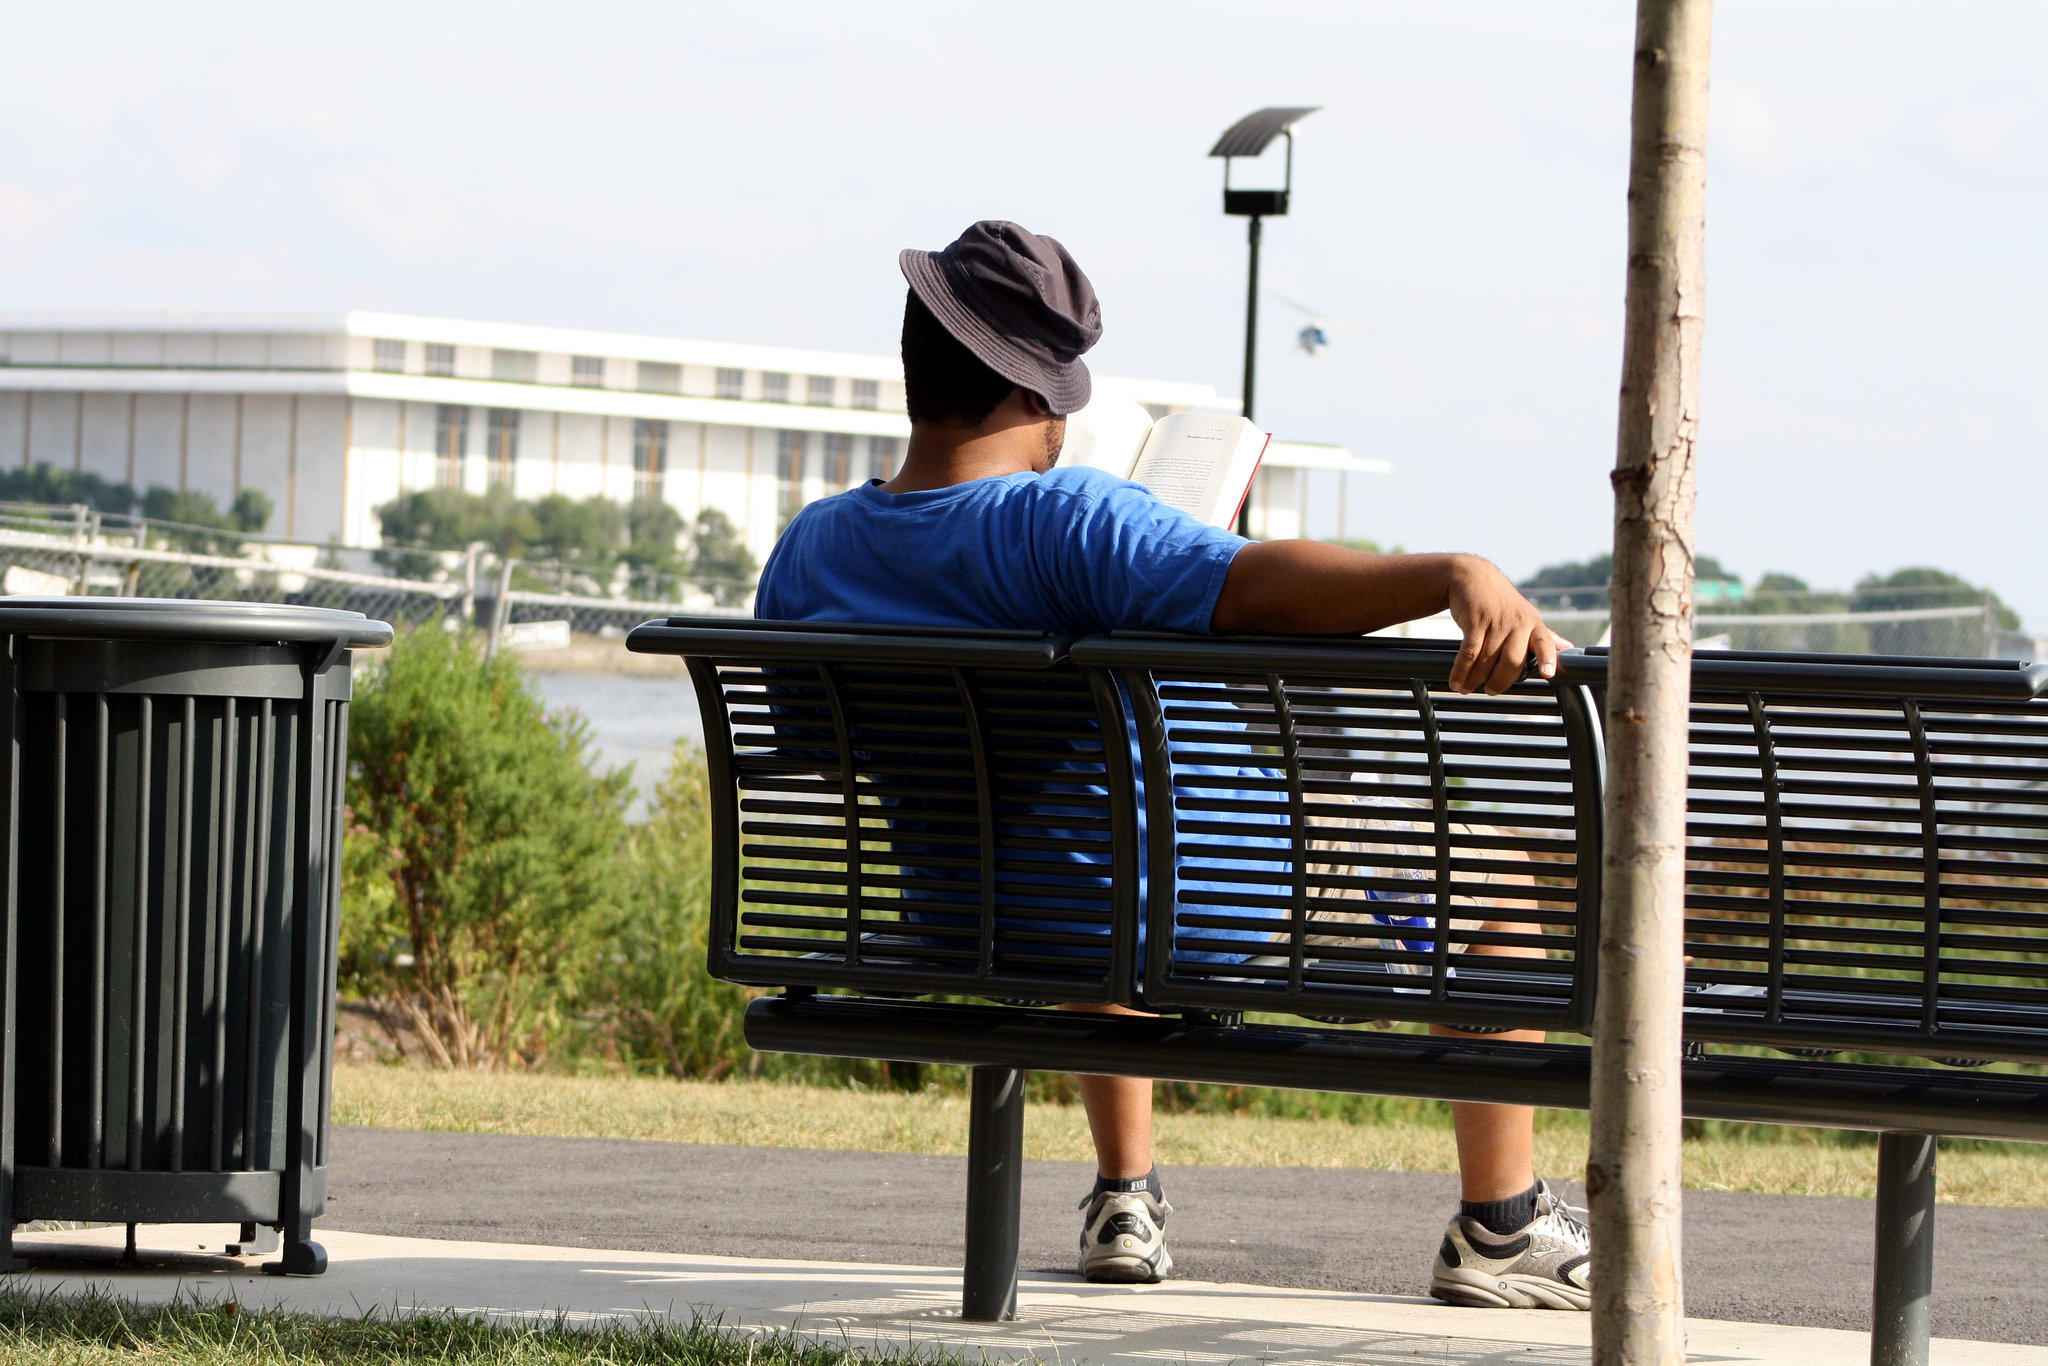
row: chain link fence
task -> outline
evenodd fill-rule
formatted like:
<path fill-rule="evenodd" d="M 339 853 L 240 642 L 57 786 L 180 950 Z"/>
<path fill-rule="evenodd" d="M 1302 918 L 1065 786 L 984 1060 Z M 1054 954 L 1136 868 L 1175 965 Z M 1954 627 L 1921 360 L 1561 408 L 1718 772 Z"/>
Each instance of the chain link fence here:
<path fill-rule="evenodd" d="M 81 544 L 56 537 L 0 527 L 0 575 L 7 595 L 105 595 L 261 602 L 341 608 L 396 623 L 411 624 L 444 618 L 459 607 L 463 586 L 378 577 L 343 570 L 246 558 L 127 546 Z"/>
<path fill-rule="evenodd" d="M 508 624 L 563 620 L 574 634 L 615 636 L 648 619 L 676 615 L 745 614 L 752 586 L 659 582 L 650 586 L 675 592 L 669 600 L 508 589 L 513 581 L 560 581 L 559 567 L 506 561 L 486 555 L 423 556 L 420 577 L 356 572 L 332 564 L 333 550 L 214 528 L 192 527 L 100 513 L 86 507 L 52 508 L 0 504 L 0 593 L 11 596 L 117 596 L 262 602 L 346 609 L 402 625 L 471 620 L 494 633 Z M 206 549 L 171 549 L 160 542 L 181 539 Z"/>

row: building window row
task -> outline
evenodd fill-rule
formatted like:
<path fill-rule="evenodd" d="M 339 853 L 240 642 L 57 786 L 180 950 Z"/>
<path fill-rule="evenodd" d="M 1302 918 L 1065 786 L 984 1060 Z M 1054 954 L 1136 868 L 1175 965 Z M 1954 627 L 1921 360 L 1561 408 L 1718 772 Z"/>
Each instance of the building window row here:
<path fill-rule="evenodd" d="M 635 422 L 633 455 L 634 497 L 660 496 L 667 463 L 669 423 L 662 420 L 639 419 Z"/>
<path fill-rule="evenodd" d="M 827 497 L 868 481 L 892 479 L 899 463 L 901 441 L 887 437 L 866 437 L 863 463 L 855 464 L 862 449 L 850 433 L 817 433 L 819 490 Z M 814 467 L 811 460 L 812 434 L 786 430 L 777 433 L 776 494 L 778 529 L 786 524 L 806 503 L 806 485 Z M 663 497 L 671 443 L 671 424 L 664 419 L 639 419 L 634 422 L 632 453 L 634 497 Z M 435 406 L 434 475 L 438 487 L 462 488 L 465 457 L 470 453 L 469 433 L 472 409 L 468 405 L 444 404 Z M 519 457 L 523 412 L 515 409 L 485 409 L 484 461 L 487 487 L 512 489 Z"/>
<path fill-rule="evenodd" d="M 460 487 L 462 482 L 462 462 L 467 446 L 467 435 L 470 409 L 465 405 L 437 404 L 435 432 L 436 484 L 443 487 Z"/>
<path fill-rule="evenodd" d="M 852 482 L 851 465 L 853 437 L 842 434 L 825 434 L 823 438 L 824 456 L 824 481 L 827 487 L 835 491 L 850 487 Z"/>
<path fill-rule="evenodd" d="M 898 464 L 898 440 L 888 437 L 870 437 L 868 441 L 868 478 L 885 482 L 893 478 Z"/>
<path fill-rule="evenodd" d="M 497 381 L 531 383 L 536 382 L 538 369 L 538 354 L 530 351 L 494 349 L 492 353 L 491 378 Z"/>
<path fill-rule="evenodd" d="M 786 372 L 761 371 L 758 401 L 785 404 L 795 402 L 798 391 L 807 407 L 840 407 L 839 378 L 815 374 L 798 378 Z M 536 383 L 540 377 L 540 354 L 532 351 L 493 348 L 490 353 L 489 378 L 499 382 Z M 638 361 L 633 368 L 634 386 L 640 392 L 682 394 L 684 367 L 674 362 Z M 409 344 L 402 339 L 373 339 L 372 368 L 378 372 L 403 373 L 407 368 Z M 608 360 L 595 356 L 570 357 L 570 384 L 575 387 L 602 388 L 607 387 Z M 423 370 L 430 377 L 456 377 L 458 349 L 453 344 L 423 343 Z M 716 367 L 713 393 L 718 399 L 741 400 L 747 396 L 747 371 L 734 367 Z M 871 412 L 880 408 L 880 382 L 871 378 L 848 380 L 846 406 Z"/>
<path fill-rule="evenodd" d="M 803 505 L 802 488 L 805 470 L 805 433 L 782 430 L 778 435 L 777 464 L 777 517 L 778 533 Z"/>
<path fill-rule="evenodd" d="M 899 462 L 900 442 L 895 438 L 873 437 L 867 438 L 865 468 L 855 468 L 856 438 L 850 434 L 828 433 L 820 435 L 821 457 L 820 479 L 825 497 L 874 479 L 885 481 L 893 477 Z M 777 503 L 778 529 L 784 526 L 804 504 L 804 486 L 808 471 L 809 434 L 786 430 L 778 433 L 777 456 Z"/>
<path fill-rule="evenodd" d="M 518 410 L 491 409 L 488 416 L 487 441 L 487 482 L 490 487 L 511 488 L 517 459 L 521 415 Z"/>

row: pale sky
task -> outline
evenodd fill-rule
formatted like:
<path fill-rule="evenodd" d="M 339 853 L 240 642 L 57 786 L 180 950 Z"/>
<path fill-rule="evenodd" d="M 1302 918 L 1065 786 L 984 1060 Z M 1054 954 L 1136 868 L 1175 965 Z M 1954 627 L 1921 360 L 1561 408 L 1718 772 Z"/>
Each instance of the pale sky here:
<path fill-rule="evenodd" d="M 1008 217 L 1064 240 L 1098 285 L 1108 334 L 1091 359 L 1100 371 L 1239 386 L 1244 223 L 1222 217 L 1210 142 L 1235 117 L 1267 103 L 1326 105 L 1300 127 L 1294 214 L 1267 226 L 1267 282 L 1331 318 L 1332 349 L 1311 360 L 1288 345 L 1303 319 L 1268 293 L 1257 417 L 1288 439 L 1335 441 L 1396 464 L 1393 475 L 1352 478 L 1345 530 L 1409 547 L 1479 550 L 1515 574 L 1606 547 L 1618 369 L 1632 4 L 1394 3 L 682 4 L 46 5 L 0 0 L 10 60 L 0 91 L 0 309 L 383 309 L 861 351 L 892 351 L 901 309 L 900 246 L 940 247 L 973 218 Z M 1699 547 L 1747 577 L 1782 569 L 1826 586 L 1929 562 L 1987 583 L 2048 630 L 2048 485 L 2038 410 L 2048 353 L 2048 5 L 1721 0 L 1715 33 Z M 1335 531 L 1334 490 L 1318 490 L 1316 532 Z"/>

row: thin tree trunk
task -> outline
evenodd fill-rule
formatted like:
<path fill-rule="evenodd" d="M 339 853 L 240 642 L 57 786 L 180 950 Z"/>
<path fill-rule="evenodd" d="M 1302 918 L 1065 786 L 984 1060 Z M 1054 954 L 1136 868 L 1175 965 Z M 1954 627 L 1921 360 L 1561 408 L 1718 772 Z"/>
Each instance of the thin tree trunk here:
<path fill-rule="evenodd" d="M 1676 1366 L 1684 1360 L 1680 1233 L 1682 1177 L 1680 1084 L 1686 769 L 1692 624 L 1694 465 L 1704 280 L 1704 181 L 1711 0 L 1638 0 L 1630 164 L 1626 320 L 1616 469 L 1612 644 L 1607 704 L 1608 770 L 1603 906 L 1592 1084 L 1592 1135 L 1587 1178 L 1593 1237 L 1593 1359 L 1597 1366 Z"/>

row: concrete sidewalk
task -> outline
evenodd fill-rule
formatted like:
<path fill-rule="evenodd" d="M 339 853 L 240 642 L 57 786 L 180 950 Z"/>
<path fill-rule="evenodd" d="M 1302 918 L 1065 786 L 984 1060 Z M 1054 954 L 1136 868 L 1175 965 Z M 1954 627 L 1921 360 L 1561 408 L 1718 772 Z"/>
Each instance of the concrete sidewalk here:
<path fill-rule="evenodd" d="M 38 1265 L 11 1284 L 60 1292 L 97 1288 L 149 1304 L 185 1297 L 353 1317 L 373 1311 L 444 1309 L 508 1319 L 563 1318 L 577 1325 L 699 1314 L 739 1330 L 794 1329 L 829 1342 L 881 1349 L 938 1346 L 962 1350 L 970 1359 L 1082 1363 L 1310 1366 L 1379 1366 L 1424 1361 L 1452 1366 L 1575 1366 L 1588 1360 L 1588 1316 L 1555 1312 L 1456 1309 L 1424 1299 L 1182 1281 L 1151 1287 L 1090 1286 L 1070 1276 L 1029 1275 L 1022 1282 L 1017 1323 L 969 1325 L 958 1320 L 959 1272 L 942 1268 L 739 1258 L 462 1242 L 329 1231 L 320 1234 L 332 1262 L 323 1277 L 291 1280 L 260 1275 L 255 1263 L 221 1255 L 233 1228 L 144 1226 L 137 1265 L 123 1265 L 121 1228 L 20 1234 L 16 1246 Z M 1833 1329 L 1692 1320 L 1687 1355 L 1693 1362 L 1863 1366 L 1870 1350 L 1865 1335 Z M 1933 1359 L 1941 1366 L 2020 1366 L 2040 1361 L 2040 1347 L 1937 1339 Z"/>
<path fill-rule="evenodd" d="M 964 1158 L 957 1157 L 336 1127 L 327 1207 L 318 1226 L 409 1237 L 874 1265 L 959 1266 L 963 1254 Z M 1188 1280 L 1383 1296 L 1418 1296 L 1459 1191 L 1455 1175 L 1297 1167 L 1169 1167 L 1164 1173 L 1177 1275 Z M 1685 1292 L 1689 1312 L 1703 1319 L 1868 1331 L 1873 1252 L 1871 1200 L 1688 1190 L 1684 1202 Z M 1934 1325 L 1943 1336 L 2048 1346 L 2048 1301 L 2040 1282 L 2048 1260 L 2048 1210 L 1943 1205 L 1937 1214 Z M 1093 1164 L 1025 1161 L 1019 1250 L 1023 1270 L 1060 1275 L 1073 1266 L 1079 1199 L 1093 1183 Z"/>

